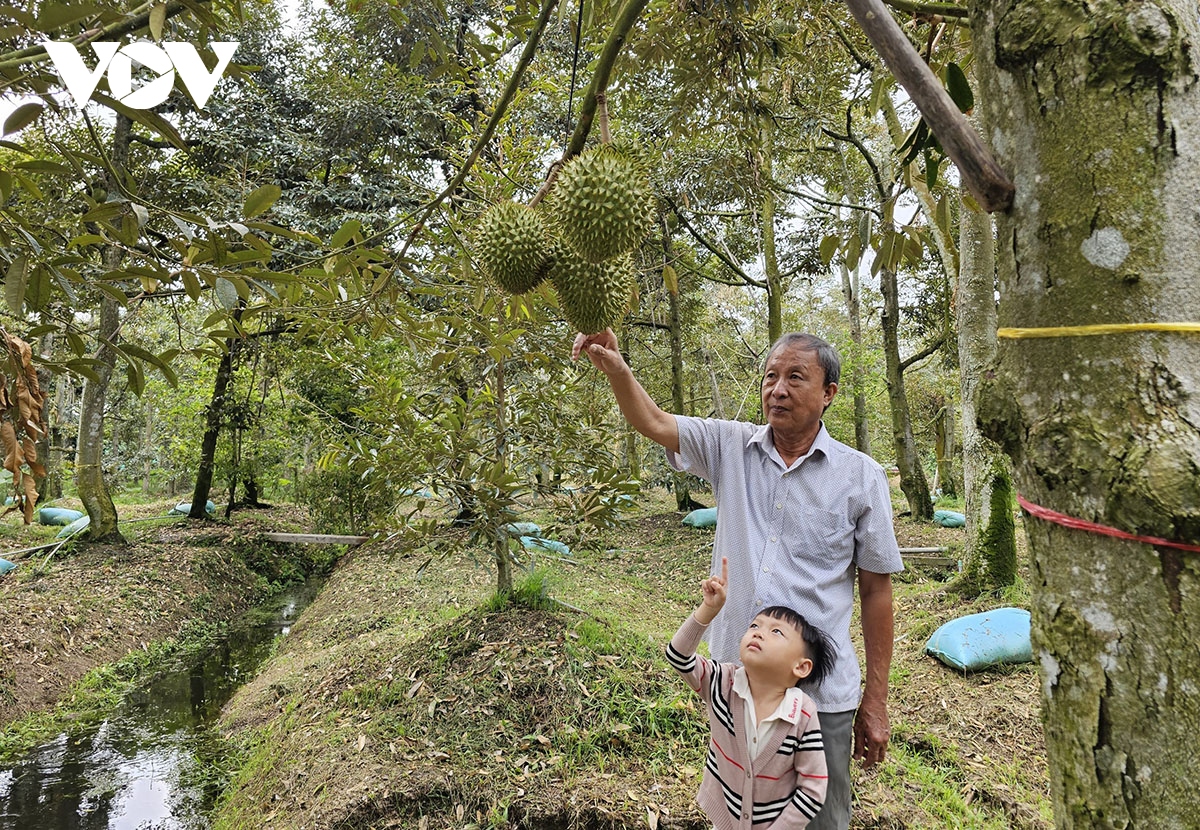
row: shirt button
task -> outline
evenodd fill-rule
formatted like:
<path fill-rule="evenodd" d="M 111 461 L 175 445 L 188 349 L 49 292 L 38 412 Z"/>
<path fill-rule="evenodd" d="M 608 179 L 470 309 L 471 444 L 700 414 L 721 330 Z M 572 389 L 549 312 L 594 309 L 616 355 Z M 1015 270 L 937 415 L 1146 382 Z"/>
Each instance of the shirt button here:
<path fill-rule="evenodd" d="M 769 567 L 765 566 L 763 568 L 763 572 L 765 573 L 769 573 L 770 571 Z"/>
<path fill-rule="evenodd" d="M 757 600 L 756 602 L 756 606 L 761 606 L 763 605 L 763 601 L 761 600 Z"/>
<path fill-rule="evenodd" d="M 770 539 L 771 542 L 775 542 L 777 541 L 777 537 L 775 536 L 771 536 Z"/>
<path fill-rule="evenodd" d="M 782 509 L 783 506 L 782 503 L 777 502 L 775 505 L 776 509 Z"/>

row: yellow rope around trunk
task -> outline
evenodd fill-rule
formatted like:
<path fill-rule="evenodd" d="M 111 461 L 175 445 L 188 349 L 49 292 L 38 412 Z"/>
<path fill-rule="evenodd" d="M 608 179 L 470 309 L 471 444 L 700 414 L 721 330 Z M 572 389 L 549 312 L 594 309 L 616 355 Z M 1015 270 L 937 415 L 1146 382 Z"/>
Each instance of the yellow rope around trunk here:
<path fill-rule="evenodd" d="M 1183 333 L 1200 333 L 1200 323 L 1192 322 L 1157 322 L 1153 323 L 1125 323 L 1033 328 L 998 328 L 997 337 L 1015 339 L 1085 336 L 1116 334 L 1146 331 L 1178 332 Z"/>

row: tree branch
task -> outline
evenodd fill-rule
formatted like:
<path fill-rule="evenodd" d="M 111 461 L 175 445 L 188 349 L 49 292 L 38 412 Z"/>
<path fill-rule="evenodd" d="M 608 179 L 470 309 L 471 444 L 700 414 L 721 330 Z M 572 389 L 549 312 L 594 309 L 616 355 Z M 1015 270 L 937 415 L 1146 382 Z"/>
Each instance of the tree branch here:
<path fill-rule="evenodd" d="M 728 282 L 724 284 L 737 285 L 750 285 L 760 288 L 767 289 L 766 281 L 755 280 L 747 274 L 727 255 L 721 251 L 701 233 L 689 223 L 672 200 L 666 197 L 667 204 L 689 233 L 705 248 L 719 259 L 722 263 L 739 277 L 740 283 Z"/>
<path fill-rule="evenodd" d="M 490 119 L 457 174 L 426 208 L 423 216 L 418 220 L 401 249 L 397 258 L 402 260 L 408 249 L 424 228 L 429 218 L 442 202 L 461 186 L 485 146 L 490 142 L 517 90 L 525 72 L 532 61 L 541 37 L 558 0 L 544 0 L 539 16 L 506 88 L 500 98 Z"/>
<path fill-rule="evenodd" d="M 960 19 L 966 19 L 969 15 L 969 10 L 965 7 L 953 3 L 923 2 L 916 0 L 883 0 L 887 5 L 899 11 L 909 13 L 919 17 L 928 18 L 934 18 L 938 17 Z"/>
<path fill-rule="evenodd" d="M 884 184 L 881 174 L 871 154 L 861 140 L 854 136 L 851 127 L 851 108 L 848 107 L 846 117 L 846 135 L 840 135 L 826 128 L 822 128 L 822 132 L 832 138 L 849 143 L 857 148 L 870 168 L 881 200 L 886 199 L 888 195 L 888 189 Z"/>
<path fill-rule="evenodd" d="M 900 362 L 900 372 L 902 373 L 912 365 L 930 356 L 940 349 L 949 337 L 949 330 L 943 330 L 936 339 L 921 350 L 908 358 Z"/>
<path fill-rule="evenodd" d="M 822 204 L 830 207 L 855 211 L 864 211 L 872 213 L 882 219 L 882 211 L 875 208 L 859 205 L 841 203 L 825 199 L 809 194 L 797 191 L 776 183 L 772 183 L 775 189 L 781 192 L 813 203 Z"/>
<path fill-rule="evenodd" d="M 133 33 L 148 27 L 153 3 L 144 3 L 132 16 L 104 27 L 90 29 L 72 38 L 71 42 L 77 45 L 85 45 L 94 41 L 119 39 L 124 35 Z M 47 56 L 44 45 L 38 44 L 0 56 L 0 71 L 39 61 Z M 170 0 L 166 6 L 166 18 L 169 19 L 187 10 L 186 5 L 179 0 Z"/>
<path fill-rule="evenodd" d="M 576 126 L 563 157 L 563 161 L 582 153 L 596 113 L 598 94 L 605 94 L 613 68 L 627 37 L 649 0 L 627 0 L 617 17 L 597 61 L 596 69 L 588 86 L 581 97 L 580 110 Z"/>
<path fill-rule="evenodd" d="M 965 184 L 982 207 L 989 212 L 1008 209 L 1012 204 L 1015 186 L 951 99 L 944 87 L 918 53 L 880 0 L 846 0 L 852 13 L 893 74 L 905 89 L 948 155 L 958 168 Z"/>

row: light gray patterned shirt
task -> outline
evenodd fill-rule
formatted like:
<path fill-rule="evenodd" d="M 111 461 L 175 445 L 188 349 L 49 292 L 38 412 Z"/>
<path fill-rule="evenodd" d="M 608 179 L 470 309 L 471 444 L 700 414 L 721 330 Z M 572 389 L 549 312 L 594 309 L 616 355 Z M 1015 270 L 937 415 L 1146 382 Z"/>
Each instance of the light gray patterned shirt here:
<path fill-rule="evenodd" d="M 831 637 L 838 653 L 834 669 L 818 689 L 806 689 L 823 712 L 844 712 L 856 708 L 860 699 L 861 673 L 849 633 L 856 568 L 878 573 L 892 573 L 904 570 L 893 528 L 888 482 L 881 466 L 870 457 L 831 438 L 823 424 L 809 452 L 787 467 L 773 445 L 771 427 L 742 422 L 677 416 L 680 454 L 667 452 L 668 462 L 675 468 L 701 476 L 711 483 L 719 507 L 711 573 L 719 574 L 722 555 L 730 560 L 728 601 L 707 631 L 712 658 L 720 662 L 738 662 L 739 640 L 760 609 L 776 604 L 789 606 Z"/>

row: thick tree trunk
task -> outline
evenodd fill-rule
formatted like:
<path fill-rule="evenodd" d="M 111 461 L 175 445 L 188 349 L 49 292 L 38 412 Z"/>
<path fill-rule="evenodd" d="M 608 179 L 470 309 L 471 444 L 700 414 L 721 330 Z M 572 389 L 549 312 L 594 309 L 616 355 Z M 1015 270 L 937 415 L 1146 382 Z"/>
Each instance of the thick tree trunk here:
<path fill-rule="evenodd" d="M 980 432 L 976 418 L 978 385 L 996 358 L 995 260 L 992 224 L 989 215 L 973 211 L 963 204 L 960 213 L 960 269 L 956 305 L 961 392 L 962 463 L 966 525 L 962 588 L 967 592 L 975 594 L 1013 584 L 1016 574 L 1016 541 L 1012 510 L 1011 464 L 999 447 Z"/>
<path fill-rule="evenodd" d="M 1058 330 L 1027 338 L 1005 329 L 1200 322 L 1200 238 L 1195 184 L 1200 180 L 1200 22 L 1194 0 L 1081 4 L 1064 0 L 973 2 L 971 6 L 976 63 L 991 141 L 1002 165 L 1013 172 L 1018 189 L 1010 214 L 997 217 L 1002 339 L 997 369 L 981 391 L 980 416 L 1013 459 L 1016 483 L 1030 514 L 1026 520 L 1032 556 L 1033 640 L 1042 675 L 1045 732 L 1057 824 L 1061 828 L 1200 828 L 1194 743 L 1200 709 L 1200 552 L 1179 547 L 1200 545 L 1200 338 L 1193 332 L 1120 328 L 1092 337 Z M 1064 525 L 1063 514 L 1101 527 L 1078 529 Z M 1160 542 L 1124 540 L 1102 527 Z"/>
<path fill-rule="evenodd" d="M 910 512 L 915 519 L 932 520 L 933 512 L 928 483 L 920 462 L 913 432 L 899 350 L 898 326 L 900 313 L 896 275 L 886 268 L 880 268 L 880 283 L 885 305 L 882 317 L 882 326 L 888 390 L 892 422 L 893 442 L 900 479 L 900 487 L 906 498 Z"/>

